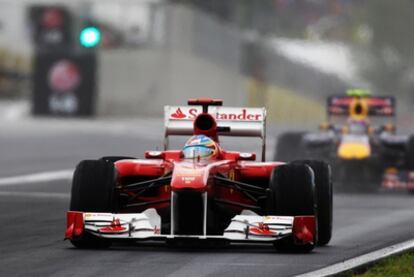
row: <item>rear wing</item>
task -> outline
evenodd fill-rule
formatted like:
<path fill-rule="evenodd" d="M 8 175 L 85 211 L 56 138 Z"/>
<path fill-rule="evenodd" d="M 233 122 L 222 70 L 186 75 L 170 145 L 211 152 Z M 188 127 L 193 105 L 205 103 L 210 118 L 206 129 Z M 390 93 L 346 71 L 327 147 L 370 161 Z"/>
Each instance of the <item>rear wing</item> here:
<path fill-rule="evenodd" d="M 219 132 L 217 133 L 221 136 L 256 137 L 262 138 L 262 160 L 265 160 L 266 119 L 266 112 L 265 108 L 246 108 L 214 106 L 209 106 L 209 112 L 216 120 L 218 128 L 227 131 Z M 193 135 L 193 121 L 203 110 L 201 105 L 199 106 L 164 106 L 164 113 L 165 137 L 164 149 L 168 149 L 168 140 L 169 136 L 189 136 Z M 220 127 L 229 127 L 230 130 L 226 129 Z"/>
<path fill-rule="evenodd" d="M 395 116 L 395 108 L 396 110 L 395 98 L 391 96 L 360 97 L 362 98 L 348 96 L 330 96 L 327 101 L 327 110 L 328 116 L 350 116 L 350 108 L 354 101 L 362 101 L 366 102 L 368 109 L 368 116 L 372 116 L 391 117 Z"/>

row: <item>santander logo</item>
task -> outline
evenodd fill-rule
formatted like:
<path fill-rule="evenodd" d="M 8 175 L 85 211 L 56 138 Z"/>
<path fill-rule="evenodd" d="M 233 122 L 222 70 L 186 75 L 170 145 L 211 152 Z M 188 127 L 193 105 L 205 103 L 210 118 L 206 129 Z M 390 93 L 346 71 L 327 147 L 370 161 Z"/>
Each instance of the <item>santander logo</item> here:
<path fill-rule="evenodd" d="M 241 110 L 236 109 L 232 109 L 233 112 L 228 112 L 224 109 L 220 111 L 216 112 L 215 117 L 218 120 L 242 121 L 260 121 L 264 119 L 262 113 L 255 113 L 249 112 L 249 110 L 245 108 L 239 109 Z M 190 108 L 185 114 L 179 106 L 170 116 L 171 119 L 180 120 L 191 120 L 195 119 L 200 112 L 195 108 Z"/>
<path fill-rule="evenodd" d="M 177 119 L 182 119 L 188 117 L 182 112 L 181 108 L 179 108 L 174 112 L 176 113 L 171 114 L 171 117 Z"/>
<path fill-rule="evenodd" d="M 99 231 L 105 233 L 117 233 L 126 231 L 128 229 L 125 227 L 123 227 L 119 219 L 116 219 L 114 218 L 110 226 L 100 228 Z"/>

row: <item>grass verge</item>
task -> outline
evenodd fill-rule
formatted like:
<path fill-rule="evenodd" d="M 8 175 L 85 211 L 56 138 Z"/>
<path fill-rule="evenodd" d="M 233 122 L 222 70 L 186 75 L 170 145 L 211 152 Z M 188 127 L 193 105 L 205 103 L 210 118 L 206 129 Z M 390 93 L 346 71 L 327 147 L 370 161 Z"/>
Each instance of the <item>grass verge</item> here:
<path fill-rule="evenodd" d="M 345 276 L 364 277 L 379 277 L 383 276 L 392 277 L 410 277 L 414 276 L 414 252 L 410 252 L 412 253 L 407 253 L 400 256 L 391 257 L 384 260 L 379 263 L 373 267 L 368 269 L 366 272 L 359 274 L 350 274 Z"/>

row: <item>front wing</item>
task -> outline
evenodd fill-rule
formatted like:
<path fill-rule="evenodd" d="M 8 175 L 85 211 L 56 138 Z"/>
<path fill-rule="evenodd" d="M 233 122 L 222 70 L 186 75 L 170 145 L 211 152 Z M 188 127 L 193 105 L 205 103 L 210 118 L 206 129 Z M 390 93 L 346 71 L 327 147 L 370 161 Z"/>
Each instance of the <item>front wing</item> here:
<path fill-rule="evenodd" d="M 82 237 L 86 232 L 101 238 L 110 239 L 122 239 L 139 240 L 187 238 L 206 239 L 222 239 L 231 241 L 254 242 L 272 242 L 292 235 L 296 244 L 313 244 L 316 235 L 315 220 L 314 216 L 261 216 L 253 214 L 243 214 L 234 216 L 222 235 L 190 235 L 168 234 L 161 234 L 160 230 L 161 220 L 155 209 L 149 209 L 141 213 L 116 214 L 108 213 L 94 213 L 70 211 L 67 214 L 67 227 L 65 235 L 65 239 L 75 240 Z"/>

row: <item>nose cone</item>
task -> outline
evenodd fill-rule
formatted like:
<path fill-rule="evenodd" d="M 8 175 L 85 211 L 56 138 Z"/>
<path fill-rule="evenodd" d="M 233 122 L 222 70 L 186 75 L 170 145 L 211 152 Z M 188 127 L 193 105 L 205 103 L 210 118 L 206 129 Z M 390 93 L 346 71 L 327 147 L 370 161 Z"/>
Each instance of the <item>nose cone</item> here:
<path fill-rule="evenodd" d="M 199 163 L 195 163 L 191 161 L 186 161 L 182 162 L 175 163 L 175 166 L 173 174 L 171 183 L 171 187 L 173 191 L 185 189 L 190 189 L 202 191 L 206 189 L 209 174 L 209 170 L 208 166 L 204 166 Z"/>
<path fill-rule="evenodd" d="M 340 158 L 349 160 L 352 159 L 357 159 L 359 160 L 369 158 L 371 154 L 371 150 L 369 145 L 360 143 L 344 143 L 339 146 L 337 153 Z"/>

